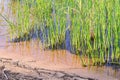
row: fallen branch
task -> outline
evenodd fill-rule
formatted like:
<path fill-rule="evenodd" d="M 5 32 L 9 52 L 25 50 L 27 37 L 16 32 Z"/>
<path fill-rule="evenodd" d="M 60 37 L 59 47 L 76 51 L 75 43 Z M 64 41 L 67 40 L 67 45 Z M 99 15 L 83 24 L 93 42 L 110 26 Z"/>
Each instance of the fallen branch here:
<path fill-rule="evenodd" d="M 5 72 L 5 66 L 4 65 L 0 67 L 0 71 L 2 71 L 2 73 L 6 79 L 7 80 L 8 80 L 8 78 Z"/>

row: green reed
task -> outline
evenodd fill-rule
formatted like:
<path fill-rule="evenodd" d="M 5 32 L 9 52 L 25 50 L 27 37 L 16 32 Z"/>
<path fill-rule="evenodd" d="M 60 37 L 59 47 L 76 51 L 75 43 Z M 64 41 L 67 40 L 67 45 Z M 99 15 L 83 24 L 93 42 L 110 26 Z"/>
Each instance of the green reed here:
<path fill-rule="evenodd" d="M 90 61 L 92 61 L 92 65 L 102 65 L 106 63 L 115 63 L 120 64 L 119 62 L 120 58 L 120 11 L 120 1 L 118 0 L 21 0 L 17 0 L 16 7 L 17 5 L 16 18 L 15 16 L 16 20 L 15 24 L 14 22 L 12 23 L 16 25 L 10 27 L 11 32 L 14 37 L 11 38 L 13 38 L 17 37 L 17 38 L 21 37 L 25 37 L 24 34 L 28 35 L 32 30 L 36 31 L 36 32 L 38 39 L 40 35 L 39 30 L 42 32 L 43 45 L 46 47 L 51 47 L 49 48 L 55 49 L 60 48 L 58 49 L 64 48 L 65 50 L 66 46 L 66 36 L 65 36 L 67 31 L 70 31 L 70 41 L 71 49 L 70 51 L 77 54 L 81 59 L 84 65 L 91 65 Z M 85 61 L 84 58 L 87 58 L 88 61 Z"/>

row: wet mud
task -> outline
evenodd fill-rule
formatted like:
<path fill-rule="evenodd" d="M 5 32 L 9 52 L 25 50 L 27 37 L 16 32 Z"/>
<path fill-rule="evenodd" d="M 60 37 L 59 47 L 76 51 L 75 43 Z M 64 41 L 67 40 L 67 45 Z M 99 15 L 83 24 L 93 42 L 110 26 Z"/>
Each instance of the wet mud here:
<path fill-rule="evenodd" d="M 0 80 L 96 80 L 98 79 L 87 78 L 79 76 L 75 74 L 65 73 L 67 72 L 62 71 L 48 70 L 49 69 L 35 68 L 36 67 L 32 68 L 31 66 L 27 65 L 24 64 L 19 61 L 13 61 L 12 59 L 8 58 L 0 58 Z"/>

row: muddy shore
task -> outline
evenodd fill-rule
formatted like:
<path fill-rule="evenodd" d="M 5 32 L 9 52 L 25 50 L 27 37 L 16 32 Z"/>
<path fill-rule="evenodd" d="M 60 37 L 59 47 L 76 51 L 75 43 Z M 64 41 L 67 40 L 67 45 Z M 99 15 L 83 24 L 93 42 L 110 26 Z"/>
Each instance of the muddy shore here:
<path fill-rule="evenodd" d="M 79 75 L 67 73 L 63 71 L 58 71 L 45 69 L 39 68 L 35 68 L 34 66 L 34 68 L 29 65 L 26 65 L 19 61 L 15 61 L 10 58 L 0 58 L 0 80 L 96 80 L 96 79 L 81 77 L 83 76 L 77 76 Z M 33 61 L 29 62 L 30 63 Z"/>
<path fill-rule="evenodd" d="M 89 67 L 84 67 L 80 66 L 80 62 L 79 65 L 78 62 L 74 61 L 73 64 L 68 64 L 68 61 L 64 59 L 64 55 L 63 57 L 62 55 L 60 59 L 57 57 L 55 58 L 55 54 L 54 57 L 56 60 L 56 58 L 59 59 L 54 61 L 53 59 L 52 61 L 50 60 L 54 58 L 51 56 L 50 58 L 50 54 L 49 51 L 42 52 L 44 53 L 44 55 L 40 54 L 41 55 L 36 55 L 35 57 L 32 56 L 27 52 L 24 52 L 27 54 L 20 54 L 19 51 L 16 52 L 11 49 L 9 50 L 2 48 L 4 49 L 0 49 L 0 71 L 0 80 L 7 80 L 8 77 L 8 80 L 119 80 L 120 71 L 117 71 L 117 73 L 113 70 L 110 68 L 99 68 L 93 67 L 89 69 L 87 68 Z M 63 62 L 59 60 L 63 60 L 64 60 L 64 63 L 60 63 Z M 63 55 L 60 51 L 59 57 L 60 57 L 60 54 Z M 75 61 L 76 60 L 77 57 L 75 57 Z M 39 58 L 36 57 L 37 56 L 39 56 Z M 6 74 L 7 78 L 5 76 Z M 112 75 L 115 74 L 114 76 Z M 51 53 L 53 54 L 53 53 L 55 52 Z M 57 54 L 56 52 L 55 53 L 56 54 Z M 78 59 L 77 61 L 79 61 Z M 76 62 L 77 64 L 75 64 Z M 41 57 L 43 58 L 40 58 Z M 59 62 L 56 62 L 57 61 Z"/>

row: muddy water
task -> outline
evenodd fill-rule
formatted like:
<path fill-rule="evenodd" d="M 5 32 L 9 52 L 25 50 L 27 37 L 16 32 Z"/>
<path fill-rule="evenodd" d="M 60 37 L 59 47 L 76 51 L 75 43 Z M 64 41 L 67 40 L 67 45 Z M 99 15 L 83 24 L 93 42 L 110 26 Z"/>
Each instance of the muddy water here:
<path fill-rule="evenodd" d="M 74 73 L 81 76 L 90 77 L 95 78 L 101 80 L 120 80 L 120 69 L 115 70 L 110 67 L 88 67 L 84 68 L 81 66 L 81 62 L 79 57 L 65 50 L 53 50 L 55 51 L 49 50 L 44 50 L 42 46 L 42 45 L 39 40 L 33 40 L 25 42 L 13 43 L 8 42 L 9 38 L 9 34 L 7 30 L 9 26 L 1 16 L 0 17 L 0 57 L 10 57 L 14 59 L 23 60 L 37 60 L 38 62 L 36 66 L 39 66 L 44 68 L 58 70 L 62 70 L 70 73 Z M 0 13 L 1 13 L 9 18 L 11 13 L 9 9 L 9 0 L 0 0 Z"/>

